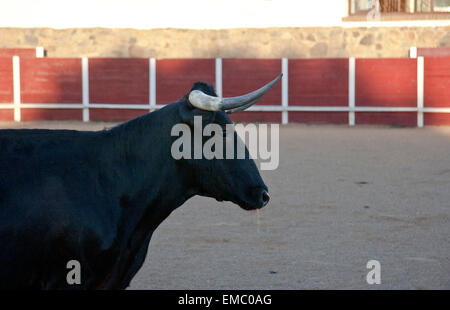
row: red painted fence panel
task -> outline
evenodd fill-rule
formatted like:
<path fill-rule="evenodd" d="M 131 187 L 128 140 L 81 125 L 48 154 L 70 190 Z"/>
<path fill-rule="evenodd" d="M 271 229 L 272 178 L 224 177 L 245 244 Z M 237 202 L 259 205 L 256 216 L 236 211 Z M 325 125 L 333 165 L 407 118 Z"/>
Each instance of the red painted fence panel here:
<path fill-rule="evenodd" d="M 90 120 L 94 121 L 115 122 L 126 121 L 140 116 L 149 112 L 149 110 L 137 109 L 120 109 L 90 108 Z"/>
<path fill-rule="evenodd" d="M 149 59 L 129 58 L 124 59 L 112 58 L 91 58 L 89 62 L 89 101 L 93 104 L 97 103 L 104 104 L 149 104 Z M 130 119 L 146 113 L 150 110 L 122 109 L 94 109 L 90 108 L 90 120 L 113 121 L 121 121 Z"/>
<path fill-rule="evenodd" d="M 344 125 L 348 124 L 348 112 L 289 112 L 289 122 L 295 123 L 318 124 L 329 124 Z"/>
<path fill-rule="evenodd" d="M 356 101 L 356 106 L 394 107 L 417 107 L 417 66 L 416 59 L 357 59 L 355 76 L 356 78 L 356 87 L 355 91 Z"/>
<path fill-rule="evenodd" d="M 24 121 L 52 120 L 82 120 L 82 109 L 47 109 L 49 108 L 44 109 L 32 108 L 21 108 L 21 120 Z"/>
<path fill-rule="evenodd" d="M 36 56 L 36 48 L 0 48 L 0 57 L 7 57 L 18 56 L 22 58 L 35 58 Z"/>
<path fill-rule="evenodd" d="M 450 113 L 425 113 L 424 116 L 424 125 L 427 126 L 450 126 Z"/>
<path fill-rule="evenodd" d="M 417 112 L 357 112 L 355 118 L 356 124 L 365 125 L 380 125 L 403 126 L 417 126 Z"/>
<path fill-rule="evenodd" d="M 13 103 L 13 79 L 12 58 L 0 58 L 0 103 Z"/>
<path fill-rule="evenodd" d="M 425 58 L 424 63 L 424 107 L 435 108 L 450 108 L 450 57 L 442 57 L 440 58 Z M 426 113 L 424 119 L 424 125 L 450 125 L 450 113 Z"/>
<path fill-rule="evenodd" d="M 0 109 L 0 121 L 13 121 L 14 119 L 14 110 L 12 109 Z"/>
<path fill-rule="evenodd" d="M 449 57 L 450 55 L 450 47 L 434 47 L 432 48 L 417 48 L 417 56 L 432 57 Z"/>
<path fill-rule="evenodd" d="M 249 123 L 247 122 L 266 123 L 281 123 L 282 119 L 281 112 L 276 112 L 256 111 L 244 111 L 239 113 L 231 114 L 229 115 L 232 121 L 235 122 L 242 122 Z"/>
<path fill-rule="evenodd" d="M 21 91 L 21 103 L 58 103 L 65 104 L 76 103 L 80 104 L 82 100 L 81 61 L 79 58 L 21 58 L 20 63 Z M 35 109 L 21 108 L 21 119 L 25 121 L 36 120 L 67 120 L 69 119 L 80 120 L 82 115 L 81 110 L 51 109 Z"/>
<path fill-rule="evenodd" d="M 348 59 L 294 59 L 289 61 L 289 105 L 296 106 L 348 106 Z"/>
<path fill-rule="evenodd" d="M 12 58 L 0 58 L 0 103 L 13 103 L 13 85 L 12 64 Z M 14 118 L 14 109 L 0 109 L 0 121 L 12 121 Z"/>
<path fill-rule="evenodd" d="M 281 59 L 223 59 L 222 64 L 222 82 L 223 96 L 226 97 L 238 96 L 255 90 L 259 88 L 272 80 L 281 73 Z M 266 122 L 281 122 L 281 112 L 248 112 L 244 113 L 231 114 L 232 121 L 240 121 L 249 122 L 253 121 Z M 255 105 L 281 105 L 281 82 L 279 82 Z"/>
<path fill-rule="evenodd" d="M 348 106 L 348 59 L 289 59 L 289 106 Z M 289 112 L 289 122 L 294 122 L 312 124 L 348 124 L 348 113 L 344 112 Z"/>
<path fill-rule="evenodd" d="M 417 59 L 398 59 L 357 59 L 355 77 L 356 81 L 355 90 L 356 106 L 381 107 L 417 107 Z M 356 113 L 356 124 L 365 124 L 414 125 L 418 122 L 412 123 L 410 115 L 404 119 L 400 116 L 407 116 L 398 112 L 381 112 L 367 113 L 363 113 Z"/>
<path fill-rule="evenodd" d="M 169 104 L 180 99 L 190 90 L 194 83 L 199 81 L 206 82 L 215 86 L 215 59 L 163 59 L 156 62 L 156 95 L 157 104 Z"/>
<path fill-rule="evenodd" d="M 21 59 L 20 64 L 21 88 L 21 102 L 24 103 L 82 103 L 81 59 L 75 58 L 35 58 L 33 59 Z"/>
<path fill-rule="evenodd" d="M 20 57 L 21 102 L 25 104 L 21 109 L 21 120 L 48 120 L 82 119 L 82 109 L 59 109 L 27 108 L 26 103 L 82 104 L 82 76 L 81 59 Z M 355 98 L 357 107 L 417 107 L 417 59 L 356 59 L 356 78 Z M 348 59 L 290 59 L 289 64 L 289 106 L 348 106 Z M 122 59 L 89 58 L 89 99 L 91 104 L 132 104 L 149 106 L 149 59 Z M 166 59 L 156 61 L 156 98 L 159 105 L 173 102 L 181 98 L 197 80 L 215 84 L 215 59 Z M 222 82 L 223 96 L 228 97 L 240 95 L 255 90 L 271 80 L 281 72 L 281 59 L 222 59 Z M 424 87 L 424 108 L 450 108 L 450 57 L 425 58 Z M 408 126 L 417 126 L 417 112 L 355 112 L 356 124 L 378 124 Z M 289 114 L 289 122 L 348 124 L 348 112 L 291 112 Z M 123 121 L 147 113 L 149 109 L 111 109 L 90 107 L 90 120 Z M 13 67 L 11 57 L 0 58 L 0 103 L 13 103 Z M 233 121 L 258 122 L 281 122 L 281 112 L 251 112 L 247 111 L 231 115 Z M 281 106 L 281 93 L 282 83 L 278 83 L 257 105 L 261 106 L 272 105 Z M 450 125 L 450 113 L 428 113 L 424 115 L 425 125 Z M 13 120 L 13 108 L 2 108 L 0 112 L 0 120 Z"/>

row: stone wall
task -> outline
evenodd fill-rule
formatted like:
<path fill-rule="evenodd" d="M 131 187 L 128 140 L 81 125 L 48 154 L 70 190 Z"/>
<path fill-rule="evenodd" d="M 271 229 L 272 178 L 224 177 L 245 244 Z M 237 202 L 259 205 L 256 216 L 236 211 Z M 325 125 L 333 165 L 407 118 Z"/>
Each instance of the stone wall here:
<path fill-rule="evenodd" d="M 58 29 L 42 28 L 0 28 L 0 48 L 13 48 L 43 46 L 47 52 L 47 57 L 144 57 L 167 58 L 213 58 L 217 57 L 230 58 L 335 58 L 352 56 L 357 57 L 407 57 L 410 46 L 426 47 L 450 46 L 450 27 L 350 28 L 334 27 L 330 28 L 286 28 L 199 30 L 177 29 L 151 29 L 147 30 L 125 29 L 95 28 Z"/>

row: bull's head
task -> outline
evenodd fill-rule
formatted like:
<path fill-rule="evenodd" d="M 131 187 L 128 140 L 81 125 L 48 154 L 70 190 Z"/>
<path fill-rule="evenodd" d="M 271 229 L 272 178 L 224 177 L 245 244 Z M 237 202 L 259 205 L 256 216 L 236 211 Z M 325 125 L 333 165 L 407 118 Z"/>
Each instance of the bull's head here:
<path fill-rule="evenodd" d="M 180 103 L 179 110 L 182 121 L 191 128 L 192 140 L 192 146 L 194 142 L 195 129 L 201 132 L 211 123 L 221 127 L 224 134 L 220 137 L 223 141 L 223 155 L 227 153 L 225 149 L 232 139 L 234 154 L 232 159 L 227 158 L 199 159 L 191 158 L 178 160 L 179 164 L 189 171 L 192 177 L 190 181 L 194 185 L 196 192 L 201 195 L 211 197 L 221 201 L 230 201 L 235 203 L 247 210 L 258 209 L 268 204 L 269 200 L 268 188 L 264 183 L 254 162 L 245 146 L 245 159 L 238 159 L 238 143 L 243 143 L 234 130 L 226 132 L 232 122 L 227 114 L 234 113 L 245 110 L 254 104 L 270 89 L 279 81 L 282 74 L 271 82 L 259 89 L 245 95 L 229 98 L 221 98 L 217 96 L 212 86 L 201 82 L 196 83 Z M 211 137 L 202 136 L 202 145 Z M 200 116 L 202 121 L 200 125 L 194 120 Z"/>

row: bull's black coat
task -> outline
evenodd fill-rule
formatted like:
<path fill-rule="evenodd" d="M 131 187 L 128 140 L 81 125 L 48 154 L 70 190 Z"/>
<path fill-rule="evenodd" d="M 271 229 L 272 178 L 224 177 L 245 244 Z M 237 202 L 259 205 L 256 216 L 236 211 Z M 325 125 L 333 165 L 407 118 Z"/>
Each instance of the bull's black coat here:
<path fill-rule="evenodd" d="M 235 202 L 245 209 L 260 208 L 260 192 L 266 188 L 252 159 L 240 160 L 174 160 L 170 152 L 172 142 L 178 137 L 171 137 L 171 128 L 178 123 L 192 124 L 193 115 L 203 115 L 203 123 L 213 122 L 223 125 L 231 122 L 224 112 L 207 112 L 193 108 L 186 97 L 160 110 L 143 116 L 108 130 L 96 132 L 84 132 L 65 130 L 0 130 L 0 288 L 106 288 L 121 289 L 126 288 L 143 263 L 152 234 L 161 222 L 175 209 L 194 195 L 202 195 Z M 69 260 L 78 260 L 81 264 L 81 285 L 69 286 L 66 281 L 67 272 L 66 265 Z M 208 84 L 196 83 L 193 88 L 215 96 L 214 91 Z"/>

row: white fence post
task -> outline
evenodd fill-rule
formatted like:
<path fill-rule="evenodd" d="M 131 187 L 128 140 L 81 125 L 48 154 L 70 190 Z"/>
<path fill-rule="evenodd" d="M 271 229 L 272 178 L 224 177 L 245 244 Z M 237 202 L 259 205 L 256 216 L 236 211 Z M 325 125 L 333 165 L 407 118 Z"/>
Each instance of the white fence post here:
<path fill-rule="evenodd" d="M 43 58 L 45 53 L 44 50 L 44 48 L 39 46 L 40 47 L 36 47 L 36 57 L 39 58 Z"/>
<path fill-rule="evenodd" d="M 218 97 L 222 97 L 222 92 L 223 94 L 222 87 L 222 58 L 216 58 L 215 63 L 215 76 L 216 92 L 218 96 Z"/>
<path fill-rule="evenodd" d="M 409 57 L 412 58 L 416 58 L 418 57 L 417 52 L 417 47 L 410 47 L 409 53 Z"/>
<path fill-rule="evenodd" d="M 89 69 L 88 58 L 83 56 L 82 61 L 82 90 L 83 118 L 83 122 L 87 122 L 90 120 L 89 109 Z"/>
<path fill-rule="evenodd" d="M 418 57 L 417 58 L 417 106 L 418 110 L 417 119 L 417 126 L 421 129 L 424 125 L 424 72 L 424 57 L 420 56 Z"/>
<path fill-rule="evenodd" d="M 349 126 L 354 126 L 355 124 L 355 83 L 356 83 L 355 79 L 356 61 L 354 57 L 350 57 L 349 60 L 349 68 L 348 85 L 349 89 L 348 90 L 348 99 L 349 113 L 348 117 L 349 121 Z"/>
<path fill-rule="evenodd" d="M 21 108 L 20 110 L 21 102 L 21 89 L 20 80 L 21 82 L 20 75 L 20 60 L 19 56 L 13 56 L 12 60 L 13 64 L 13 87 L 14 109 L 14 121 L 19 122 L 21 121 Z"/>
<path fill-rule="evenodd" d="M 282 114 L 282 124 L 288 124 L 289 120 L 288 113 L 289 100 L 289 96 L 288 81 L 289 83 L 288 74 L 288 58 L 282 58 L 282 71 L 283 75 L 282 80 L 282 105 L 283 109 Z"/>
<path fill-rule="evenodd" d="M 150 112 L 154 111 L 156 108 L 156 59 L 154 58 L 150 58 L 149 63 L 149 100 Z"/>

